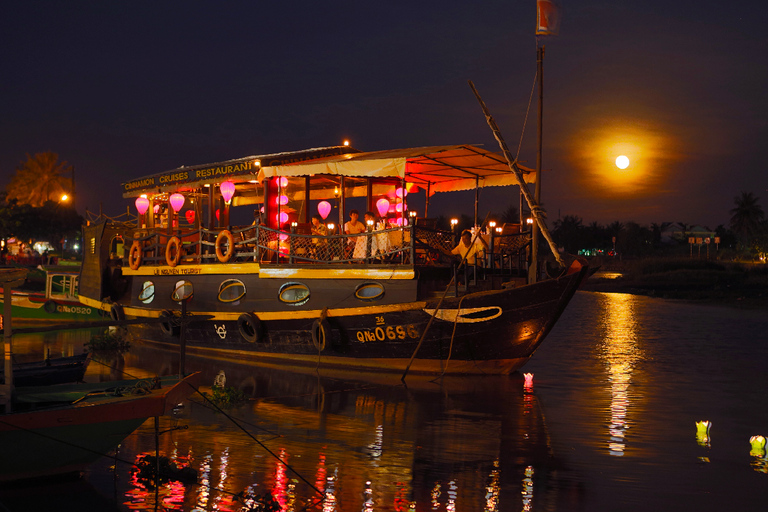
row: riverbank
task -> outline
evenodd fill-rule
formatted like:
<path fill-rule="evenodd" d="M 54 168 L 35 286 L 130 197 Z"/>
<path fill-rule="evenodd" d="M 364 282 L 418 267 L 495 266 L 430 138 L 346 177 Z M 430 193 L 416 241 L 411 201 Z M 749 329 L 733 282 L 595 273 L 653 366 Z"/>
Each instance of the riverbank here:
<path fill-rule="evenodd" d="M 691 301 L 752 309 L 768 309 L 768 265 L 749 265 L 700 260 L 678 259 L 663 260 L 655 259 L 624 262 L 609 261 L 603 263 L 598 271 L 582 286 L 582 290 L 606 292 L 628 293 L 655 297 Z"/>

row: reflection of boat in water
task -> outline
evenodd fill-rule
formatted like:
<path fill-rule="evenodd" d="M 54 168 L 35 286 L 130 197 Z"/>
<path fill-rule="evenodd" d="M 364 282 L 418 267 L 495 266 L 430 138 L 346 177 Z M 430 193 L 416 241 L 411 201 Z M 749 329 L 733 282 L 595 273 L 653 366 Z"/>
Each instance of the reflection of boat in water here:
<path fill-rule="evenodd" d="M 199 374 L 194 374 L 181 381 L 161 388 L 154 386 L 152 381 L 122 381 L 103 383 L 18 388 L 15 393 L 11 412 L 0 416 L 0 444 L 3 448 L 3 455 L 0 459 L 0 481 L 10 481 L 59 475 L 80 471 L 113 449 L 148 418 L 165 414 L 192 393 L 198 382 Z"/>
<path fill-rule="evenodd" d="M 348 380 L 258 366 L 206 360 L 192 357 L 185 362 L 189 368 L 203 370 L 203 381 L 211 384 L 222 369 L 226 376 L 226 385 L 245 391 L 252 401 L 230 412 L 260 442 L 289 465 L 289 469 L 220 415 L 199 403 L 186 410 L 191 428 L 161 439 L 161 450 L 198 470 L 211 487 L 204 496 L 208 507 L 217 499 L 223 507 L 229 495 L 251 488 L 259 494 L 270 490 L 286 508 L 298 510 L 321 496 L 296 474 L 300 475 L 322 493 L 329 510 L 361 510 L 369 497 L 376 503 L 375 509 L 412 510 L 505 510 L 522 508 L 523 491 L 535 499 L 535 489 L 547 487 L 551 499 L 559 464 L 553 455 L 543 414 L 534 394 L 524 393 L 522 376 L 448 377 L 434 383 L 424 379 L 409 379 L 407 386 L 398 385 L 396 379 L 380 375 L 368 380 Z M 150 363 L 152 371 L 175 371 L 175 364 L 151 347 L 139 345 L 127 357 L 127 366 Z M 163 491 L 188 503 L 204 495 L 198 487 L 172 486 Z M 122 454 L 144 453 L 155 448 L 137 436 L 127 441 Z M 153 500 L 150 492 L 141 495 L 149 509 Z M 495 500 L 498 508 L 486 508 L 488 500 Z M 135 497 L 137 488 L 125 490 Z"/>
<path fill-rule="evenodd" d="M 576 260 L 552 279 L 528 283 L 527 254 L 531 232 L 520 232 L 520 223 L 494 229 L 481 225 L 484 248 L 458 271 L 450 253 L 457 245 L 456 232 L 434 228 L 434 220 L 408 215 L 408 190 L 424 189 L 427 203 L 434 192 L 451 193 L 491 186 L 509 186 L 533 177 L 530 169 L 511 171 L 504 156 L 472 145 L 456 145 L 362 152 L 343 146 L 248 157 L 206 165 L 186 167 L 124 183 L 124 198 L 135 198 L 140 217 L 135 223 L 116 223 L 102 218 L 84 228 L 85 246 L 80 297 L 85 306 L 109 312 L 114 319 L 166 319 L 128 327 L 139 337 L 162 344 L 179 345 L 179 304 L 190 318 L 184 329 L 188 350 L 205 356 L 324 367 L 344 367 L 402 372 L 408 365 L 413 373 L 507 374 L 526 363 L 556 322 L 588 270 Z M 354 207 L 380 215 L 380 223 L 359 224 L 346 235 L 340 228 Z M 127 259 L 110 257 L 116 239 L 132 244 Z M 230 222 L 235 207 L 247 207 L 248 222 L 238 226 Z M 309 219 L 315 211 L 326 220 L 315 226 Z M 264 211 L 259 221 L 251 224 L 252 212 Z"/>
<path fill-rule="evenodd" d="M 75 382 L 82 382 L 84 376 L 91 358 L 88 352 L 73 356 L 53 358 L 48 357 L 41 361 L 18 363 L 13 365 L 13 380 L 15 386 L 42 386 Z M 4 368 L 0 367 L 0 381 L 4 382 Z"/>

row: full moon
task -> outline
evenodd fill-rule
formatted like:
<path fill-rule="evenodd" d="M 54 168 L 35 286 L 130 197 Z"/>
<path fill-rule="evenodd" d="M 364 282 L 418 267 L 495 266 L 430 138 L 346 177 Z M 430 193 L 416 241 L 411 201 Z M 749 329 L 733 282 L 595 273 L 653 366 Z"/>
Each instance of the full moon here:
<path fill-rule="evenodd" d="M 624 155 L 621 155 L 616 158 L 615 162 L 616 166 L 620 169 L 625 169 L 629 166 L 630 162 L 628 157 Z"/>

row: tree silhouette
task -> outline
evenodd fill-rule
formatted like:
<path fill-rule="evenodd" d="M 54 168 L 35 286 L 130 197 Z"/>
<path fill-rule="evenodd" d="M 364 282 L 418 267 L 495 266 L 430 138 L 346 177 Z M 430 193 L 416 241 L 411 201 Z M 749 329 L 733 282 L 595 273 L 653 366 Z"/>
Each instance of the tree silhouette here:
<path fill-rule="evenodd" d="M 730 224 L 731 228 L 738 237 L 740 242 L 745 246 L 750 245 L 750 240 L 759 234 L 761 230 L 761 225 L 765 216 L 764 212 L 758 202 L 759 198 L 755 196 L 752 192 L 742 192 L 741 195 L 734 198 L 735 207 L 730 210 L 731 215 Z"/>
<path fill-rule="evenodd" d="M 23 162 L 7 187 L 8 200 L 16 199 L 19 204 L 27 204 L 37 207 L 43 206 L 46 201 L 52 201 L 59 202 L 63 194 L 72 194 L 72 180 L 63 175 L 72 172 L 72 166 L 64 162 L 58 162 L 58 154 L 51 152 L 37 153 L 33 158 L 27 153 L 27 161 Z"/>

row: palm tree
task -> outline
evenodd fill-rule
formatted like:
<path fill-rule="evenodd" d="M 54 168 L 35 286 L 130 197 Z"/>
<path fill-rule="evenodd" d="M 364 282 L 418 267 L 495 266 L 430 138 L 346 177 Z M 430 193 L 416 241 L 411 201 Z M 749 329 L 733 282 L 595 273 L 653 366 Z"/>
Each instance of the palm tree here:
<path fill-rule="evenodd" d="M 21 204 L 28 204 L 32 206 L 41 207 L 49 200 L 59 202 L 63 194 L 72 194 L 73 183 L 71 179 L 63 176 L 67 173 L 72 173 L 72 166 L 64 161 L 59 163 L 57 154 L 52 152 L 37 153 L 33 158 L 27 153 L 27 161 L 23 162 L 7 187 L 8 200 L 15 199 Z"/>
<path fill-rule="evenodd" d="M 743 244 L 748 244 L 750 238 L 756 235 L 760 232 L 762 222 L 765 216 L 764 212 L 758 202 L 759 198 L 755 196 L 752 192 L 742 192 L 740 196 L 734 198 L 735 208 L 730 210 L 731 215 L 730 224 L 731 228 L 737 235 Z"/>

